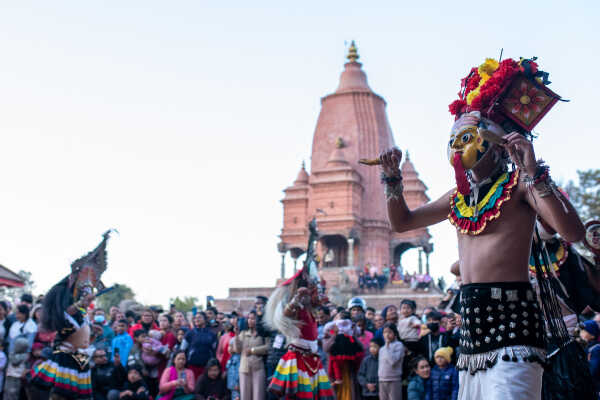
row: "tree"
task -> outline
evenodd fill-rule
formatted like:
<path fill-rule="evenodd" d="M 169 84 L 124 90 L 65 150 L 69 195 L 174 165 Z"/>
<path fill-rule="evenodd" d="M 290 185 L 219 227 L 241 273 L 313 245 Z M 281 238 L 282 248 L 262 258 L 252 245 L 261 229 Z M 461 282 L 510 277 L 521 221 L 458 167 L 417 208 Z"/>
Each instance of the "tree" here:
<path fill-rule="evenodd" d="M 579 180 L 578 185 L 571 181 L 567 184 L 566 189 L 571 201 L 577 210 L 581 218 L 585 222 L 591 219 L 600 219 L 600 169 L 592 169 L 584 171 L 577 171 Z"/>
<path fill-rule="evenodd" d="M 174 304 L 176 310 L 186 313 L 187 312 L 192 311 L 193 308 L 197 308 L 196 309 L 201 311 L 202 307 L 199 303 L 198 297 L 186 296 L 182 299 L 178 296 L 170 299 L 170 304 Z"/>
<path fill-rule="evenodd" d="M 126 285 L 122 284 L 118 284 L 114 289 L 100 296 L 97 300 L 98 306 L 108 311 L 111 307 L 115 306 L 118 307 L 122 300 L 131 300 L 135 299 L 135 294 L 131 288 Z"/>

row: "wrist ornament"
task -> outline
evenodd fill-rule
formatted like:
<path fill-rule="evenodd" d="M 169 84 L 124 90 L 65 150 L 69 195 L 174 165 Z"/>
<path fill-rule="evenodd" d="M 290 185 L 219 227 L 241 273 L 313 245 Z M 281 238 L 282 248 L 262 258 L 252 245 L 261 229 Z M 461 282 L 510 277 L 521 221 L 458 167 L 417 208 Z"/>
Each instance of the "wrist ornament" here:
<path fill-rule="evenodd" d="M 396 174 L 392 176 L 388 176 L 383 171 L 381 174 L 381 181 L 384 185 L 384 192 L 387 200 L 396 199 L 400 199 L 402 195 L 403 191 L 403 186 L 402 177 L 399 169 Z"/>
<path fill-rule="evenodd" d="M 529 188 L 534 188 L 540 198 L 547 197 L 553 194 L 555 189 L 555 185 L 551 178 L 549 174 L 549 167 L 545 165 L 543 161 L 539 160 L 537 163 L 536 171 L 534 177 L 526 174 L 524 178 L 524 181 Z"/>

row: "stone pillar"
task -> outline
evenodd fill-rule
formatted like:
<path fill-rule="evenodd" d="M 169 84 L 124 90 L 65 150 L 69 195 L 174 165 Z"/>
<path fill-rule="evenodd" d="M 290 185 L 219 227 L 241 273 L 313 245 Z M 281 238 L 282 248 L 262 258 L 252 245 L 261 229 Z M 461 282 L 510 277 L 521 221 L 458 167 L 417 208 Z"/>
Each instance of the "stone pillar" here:
<path fill-rule="evenodd" d="M 285 278 L 285 254 L 287 253 L 287 249 L 286 245 L 282 242 L 277 243 L 277 249 L 279 253 L 280 253 L 282 258 L 281 263 L 281 279 Z"/>
<path fill-rule="evenodd" d="M 428 252 L 424 253 L 426 254 L 426 272 L 429 276 L 430 274 L 430 266 L 429 259 L 430 253 Z"/>
<path fill-rule="evenodd" d="M 348 262 L 348 266 L 354 266 L 354 240 L 353 238 L 349 238 L 347 239 L 348 247 L 348 259 L 347 257 Z"/>
<path fill-rule="evenodd" d="M 423 271 L 422 272 L 423 267 L 422 262 L 422 252 L 423 252 L 422 248 L 419 248 L 418 253 L 418 271 L 419 275 L 422 275 Z"/>
<path fill-rule="evenodd" d="M 297 258 L 294 258 L 293 261 L 294 265 L 293 272 L 294 276 L 297 272 Z"/>

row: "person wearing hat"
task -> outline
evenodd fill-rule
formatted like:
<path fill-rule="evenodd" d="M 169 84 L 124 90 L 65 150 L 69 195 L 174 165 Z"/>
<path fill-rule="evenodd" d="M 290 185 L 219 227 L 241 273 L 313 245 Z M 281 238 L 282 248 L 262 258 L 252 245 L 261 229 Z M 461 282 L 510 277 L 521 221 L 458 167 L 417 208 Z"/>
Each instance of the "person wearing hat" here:
<path fill-rule="evenodd" d="M 452 347 L 441 347 L 435 353 L 435 365 L 431 371 L 432 400 L 456 400 L 458 396 L 459 386 L 458 372 L 455 367 L 451 363 L 452 355 L 454 351 Z"/>
<path fill-rule="evenodd" d="M 580 342 L 585 348 L 592 378 L 597 393 L 600 389 L 600 345 L 597 340 L 600 334 L 600 329 L 597 323 L 593 320 L 587 320 L 582 324 L 579 336 Z"/>

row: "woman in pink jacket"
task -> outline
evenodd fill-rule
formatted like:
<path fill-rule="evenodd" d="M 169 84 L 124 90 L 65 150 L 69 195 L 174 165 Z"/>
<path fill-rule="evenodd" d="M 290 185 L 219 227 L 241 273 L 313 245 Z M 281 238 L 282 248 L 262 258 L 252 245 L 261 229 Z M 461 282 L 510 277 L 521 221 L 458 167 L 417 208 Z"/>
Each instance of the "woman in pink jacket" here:
<path fill-rule="evenodd" d="M 173 358 L 173 365 L 165 370 L 162 375 L 159 386 L 159 395 L 156 400 L 193 400 L 195 397 L 193 393 L 194 391 L 195 379 L 193 371 L 190 369 L 186 368 L 187 359 L 184 351 L 178 351 Z"/>

